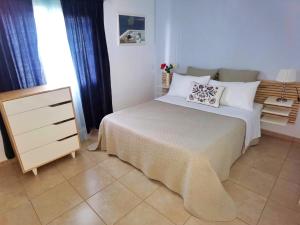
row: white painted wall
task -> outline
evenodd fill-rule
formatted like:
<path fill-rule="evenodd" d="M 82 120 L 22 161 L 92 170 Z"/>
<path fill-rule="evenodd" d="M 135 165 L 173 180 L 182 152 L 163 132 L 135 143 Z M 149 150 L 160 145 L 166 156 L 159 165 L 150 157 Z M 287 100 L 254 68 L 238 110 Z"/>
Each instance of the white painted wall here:
<path fill-rule="evenodd" d="M 172 0 L 157 0 L 155 13 L 156 17 L 156 22 L 155 26 L 156 30 L 156 52 L 155 63 L 156 67 L 155 68 L 156 74 L 155 79 L 156 89 L 155 93 L 157 97 L 161 95 L 162 89 L 162 81 L 161 76 L 162 72 L 160 68 L 160 64 L 165 63 L 169 64 L 170 63 L 175 63 L 175 59 L 176 59 L 174 50 L 175 50 L 174 46 L 171 46 L 171 42 L 173 34 L 172 28 L 174 27 L 172 17 Z"/>
<path fill-rule="evenodd" d="M 153 99 L 155 90 L 155 71 L 154 67 L 155 51 L 155 0 L 105 0 L 104 5 L 105 25 L 107 41 L 110 63 L 111 73 L 112 91 L 113 107 L 115 111 Z M 147 44 L 143 46 L 118 46 L 118 13 L 121 13 L 146 16 L 146 40 Z"/>
<path fill-rule="evenodd" d="M 300 1 L 291 0 L 253 1 L 249 0 L 245 1 L 229 0 L 225 1 L 213 0 L 190 0 L 186 1 L 180 0 L 157 0 L 156 10 L 157 30 L 157 52 L 159 60 L 178 64 L 181 70 L 190 65 L 205 68 L 222 68 L 251 69 L 261 71 L 260 78 L 274 80 L 280 69 L 293 68 L 300 70 L 300 44 L 299 40 L 300 36 Z M 263 124 L 263 128 L 276 132 L 300 138 L 300 113 L 296 125 L 280 126 Z M 166 36 L 166 31 L 171 34 Z M 300 82 L 300 73 L 298 79 Z M 157 81 L 159 84 L 159 77 Z"/>
<path fill-rule="evenodd" d="M 0 133 L 0 162 L 5 161 L 7 159 L 4 152 L 4 148 L 3 143 L 2 136 Z"/>

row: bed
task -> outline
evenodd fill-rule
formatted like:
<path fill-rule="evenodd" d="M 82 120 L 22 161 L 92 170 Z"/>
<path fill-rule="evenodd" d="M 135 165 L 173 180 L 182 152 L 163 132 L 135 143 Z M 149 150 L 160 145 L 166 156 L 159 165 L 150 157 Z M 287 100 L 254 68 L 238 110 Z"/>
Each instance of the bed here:
<path fill-rule="evenodd" d="M 255 139 L 260 137 L 260 117 L 262 106 L 255 103 L 253 112 L 226 106 L 215 108 L 185 101 L 184 98 L 166 95 L 155 100 L 108 115 L 101 121 L 97 148 L 108 152 L 108 154 L 115 155 L 139 169 L 149 178 L 160 181 L 173 191 L 182 196 L 185 208 L 194 216 L 213 221 L 230 221 L 236 217 L 236 210 L 234 202 L 223 187 L 222 182 L 227 179 L 232 165 Z"/>

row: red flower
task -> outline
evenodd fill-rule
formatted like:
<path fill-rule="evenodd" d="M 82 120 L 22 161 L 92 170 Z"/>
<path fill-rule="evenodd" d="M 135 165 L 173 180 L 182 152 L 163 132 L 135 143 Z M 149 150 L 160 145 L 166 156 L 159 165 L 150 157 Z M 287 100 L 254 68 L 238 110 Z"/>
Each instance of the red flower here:
<path fill-rule="evenodd" d="M 165 69 L 166 65 L 165 63 L 163 64 L 161 64 L 161 69 Z"/>

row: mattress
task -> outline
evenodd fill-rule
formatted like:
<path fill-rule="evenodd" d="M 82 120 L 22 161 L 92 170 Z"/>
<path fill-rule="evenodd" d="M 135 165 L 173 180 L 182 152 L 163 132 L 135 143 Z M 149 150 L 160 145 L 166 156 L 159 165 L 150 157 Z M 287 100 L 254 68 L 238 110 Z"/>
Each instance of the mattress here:
<path fill-rule="evenodd" d="M 261 137 L 261 125 L 260 121 L 263 105 L 258 103 L 254 103 L 252 111 L 242 109 L 234 107 L 229 106 L 221 105 L 217 108 L 201 104 L 186 101 L 185 98 L 174 96 L 167 95 L 160 97 L 155 100 L 186 107 L 199 110 L 213 113 L 226 116 L 235 118 L 239 118 L 245 121 L 246 125 L 246 130 L 243 154 L 251 144 L 256 140 Z"/>

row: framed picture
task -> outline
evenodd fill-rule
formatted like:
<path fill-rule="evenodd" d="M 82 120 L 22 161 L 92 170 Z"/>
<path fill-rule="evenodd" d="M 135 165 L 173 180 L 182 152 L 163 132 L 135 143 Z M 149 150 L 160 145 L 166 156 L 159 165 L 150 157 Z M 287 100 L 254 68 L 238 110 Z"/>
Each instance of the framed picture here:
<path fill-rule="evenodd" d="M 119 25 L 119 44 L 122 45 L 142 45 L 146 43 L 146 37 L 145 33 L 146 23 L 146 17 L 142 16 L 119 14 L 119 19 L 118 17 Z"/>

